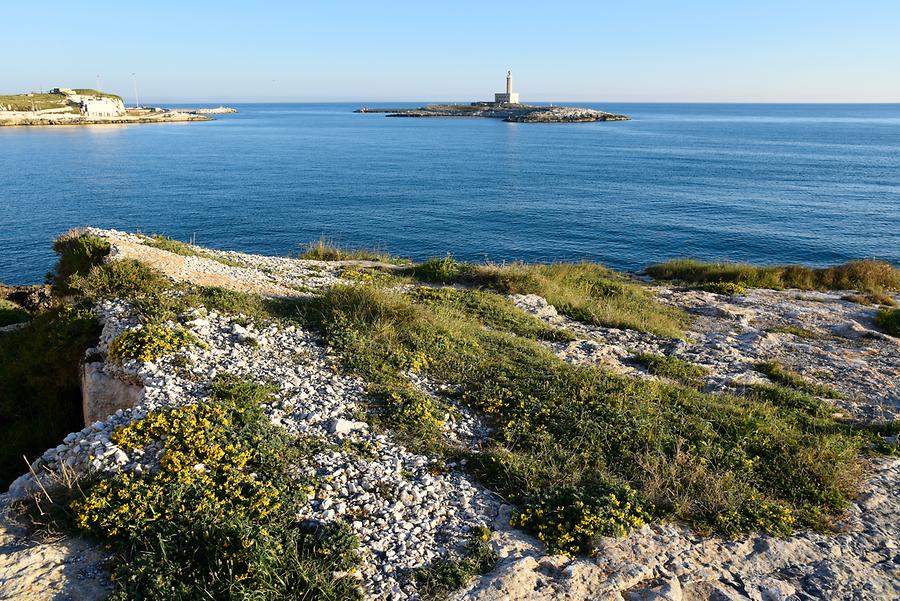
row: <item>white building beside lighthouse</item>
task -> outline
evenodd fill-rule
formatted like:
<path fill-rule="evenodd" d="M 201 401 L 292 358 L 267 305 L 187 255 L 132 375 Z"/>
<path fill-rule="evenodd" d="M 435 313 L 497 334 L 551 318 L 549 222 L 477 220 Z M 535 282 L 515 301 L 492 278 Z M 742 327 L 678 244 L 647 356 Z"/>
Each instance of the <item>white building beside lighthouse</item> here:
<path fill-rule="evenodd" d="M 497 104 L 519 104 L 519 93 L 513 92 L 512 83 L 512 78 L 511 71 L 508 71 L 506 79 L 506 93 L 496 93 L 494 102 Z"/>

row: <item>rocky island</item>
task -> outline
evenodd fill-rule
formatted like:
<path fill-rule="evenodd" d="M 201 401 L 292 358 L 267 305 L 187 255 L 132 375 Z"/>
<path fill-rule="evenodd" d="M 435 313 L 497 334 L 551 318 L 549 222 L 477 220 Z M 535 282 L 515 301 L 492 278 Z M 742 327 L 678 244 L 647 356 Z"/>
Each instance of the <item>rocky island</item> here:
<path fill-rule="evenodd" d="M 900 269 L 871 259 L 827 268 L 765 267 L 680 260 L 652 266 L 642 274 L 621 274 L 592 263 L 481 265 L 446 257 L 420 262 L 315 243 L 297 257 L 271 257 L 193 246 L 170 238 L 87 228 L 57 239 L 58 263 L 51 286 L 0 289 L 0 448 L 8 492 L 0 496 L 0 599 L 102 598 L 239 598 L 497 601 L 895 599 L 898 595 L 896 526 L 900 521 L 898 430 L 900 407 Z"/>
<path fill-rule="evenodd" d="M 619 121 L 630 120 L 627 116 L 610 113 L 594 109 L 578 107 L 565 107 L 521 104 L 518 92 L 513 92 L 511 72 L 507 72 L 506 93 L 496 93 L 494 102 L 475 102 L 468 104 L 435 104 L 414 108 L 375 108 L 363 107 L 353 112 L 360 113 L 383 113 L 390 117 L 476 117 L 502 119 L 507 122 L 534 123 L 575 123 L 605 121 Z"/>
<path fill-rule="evenodd" d="M 234 112 L 233 108 L 224 111 L 219 109 L 185 111 L 155 107 L 143 107 L 127 108 L 120 96 L 91 89 L 56 88 L 47 93 L 32 93 L 0 96 L 0 126 L 38 126 L 161 123 L 204 121 L 211 120 L 204 113 Z"/>

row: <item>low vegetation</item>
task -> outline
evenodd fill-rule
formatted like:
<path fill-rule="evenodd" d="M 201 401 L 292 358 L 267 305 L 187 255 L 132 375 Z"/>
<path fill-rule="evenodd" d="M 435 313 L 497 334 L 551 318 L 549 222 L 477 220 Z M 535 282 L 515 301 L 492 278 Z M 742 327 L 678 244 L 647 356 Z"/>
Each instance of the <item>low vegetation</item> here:
<path fill-rule="evenodd" d="M 306 244 L 301 247 L 300 259 L 327 261 L 370 261 L 397 264 L 410 263 L 406 259 L 396 258 L 385 252 L 363 249 L 352 249 L 339 247 L 325 237 L 316 241 Z"/>
<path fill-rule="evenodd" d="M 436 306 L 429 299 L 362 286 L 336 286 L 314 301 L 309 314 L 351 368 L 365 378 L 375 399 L 372 420 L 392 428 L 415 448 L 466 458 L 472 473 L 519 505 L 516 523 L 542 537 L 551 550 L 583 554 L 596 536 L 623 531 L 650 519 L 680 518 L 702 528 L 731 533 L 756 529 L 783 535 L 797 527 L 826 527 L 855 494 L 859 449 L 872 440 L 793 400 L 762 391 L 750 396 L 710 395 L 677 385 L 631 379 L 601 369 L 563 363 L 537 342 L 535 334 L 494 321 L 489 328 L 480 313 L 457 301 Z M 440 442 L 442 401 L 417 392 L 404 376 L 409 370 L 423 373 L 437 381 L 453 385 L 455 399 L 480 412 L 495 428 L 490 441 L 474 452 Z"/>
<path fill-rule="evenodd" d="M 765 375 L 772 381 L 812 395 L 839 399 L 844 397 L 841 394 L 830 386 L 819 384 L 811 381 L 805 378 L 800 374 L 789 369 L 780 363 L 775 361 L 757 363 L 754 368 Z"/>
<path fill-rule="evenodd" d="M 900 269 L 886 262 L 869 259 L 848 262 L 834 267 L 816 268 L 795 265 L 787 266 L 758 266 L 744 263 L 706 262 L 690 259 L 677 259 L 648 267 L 646 272 L 657 279 L 699 283 L 729 282 L 749 287 L 778 289 L 793 288 L 808 290 L 857 290 L 862 292 L 877 293 L 887 290 L 900 290 Z"/>
<path fill-rule="evenodd" d="M 32 94 L 0 95 L 0 110 L 24 111 L 57 109 L 69 107 L 64 95 L 44 93 L 30 93 Z M 78 110 L 77 107 L 72 107 L 72 111 Z"/>
<path fill-rule="evenodd" d="M 714 282 L 702 285 L 701 290 L 721 295 L 730 296 L 745 294 L 746 290 L 742 285 L 732 282 Z"/>
<path fill-rule="evenodd" d="M 874 292 L 869 292 L 861 294 L 848 294 L 842 297 L 842 299 L 858 304 L 869 306 L 870 305 L 879 305 L 889 307 L 893 307 L 897 305 L 896 302 L 890 294 L 883 292 L 878 291 Z"/>
<path fill-rule="evenodd" d="M 877 327 L 883 330 L 884 332 L 893 336 L 900 337 L 900 309 L 881 309 L 876 315 L 874 320 Z"/>
<path fill-rule="evenodd" d="M 675 357 L 645 353 L 640 353 L 633 357 L 633 361 L 645 367 L 649 373 L 675 381 L 693 387 L 702 388 L 704 384 L 704 379 L 708 373 L 707 369 L 702 366 L 690 363 Z"/>
<path fill-rule="evenodd" d="M 63 293 L 74 291 L 69 283 L 73 277 L 83 278 L 94 268 L 100 265 L 110 252 L 110 243 L 104 239 L 96 236 L 85 234 L 77 230 L 73 230 L 61 236 L 54 241 L 53 247 L 59 258 L 55 272 L 51 275 L 56 291 Z"/>
<path fill-rule="evenodd" d="M 444 284 L 463 283 L 492 289 L 504 294 L 536 294 L 544 298 L 564 315 L 583 322 L 601 326 L 640 330 L 667 337 L 679 337 L 683 335 L 682 329 L 687 323 L 686 315 L 675 309 L 664 306 L 654 300 L 651 294 L 640 285 L 629 281 L 620 274 L 593 263 L 561 263 L 542 265 L 519 264 L 501 265 L 475 265 L 459 262 L 450 256 L 440 259 L 433 259 L 412 267 L 407 272 L 421 281 Z"/>
<path fill-rule="evenodd" d="M 122 100 L 120 96 L 113 94 L 105 92 L 100 91 L 95 89 L 81 89 L 77 88 L 73 90 L 80 95 L 94 96 L 105 97 L 113 99 Z"/>
<path fill-rule="evenodd" d="M 91 310 L 83 307 L 61 306 L 39 312 L 27 327 L 0 335 L 0 489 L 4 489 L 27 468 L 23 455 L 31 462 L 47 449 L 56 445 L 67 434 L 82 427 L 80 380 L 80 364 L 86 350 L 96 342 L 100 329 Z"/>
<path fill-rule="evenodd" d="M 183 256 L 194 256 L 209 259 L 233 267 L 241 267 L 244 265 L 238 261 L 232 260 L 222 256 L 211 253 L 193 245 L 162 235 L 153 235 L 143 242 L 147 246 L 157 248 Z"/>
<path fill-rule="evenodd" d="M 0 328 L 8 325 L 26 322 L 30 319 L 30 314 L 18 305 L 10 301 L 4 299 L 0 299 Z"/>
<path fill-rule="evenodd" d="M 118 588 L 112 599 L 271 599 L 348 600 L 361 598 L 357 581 L 350 574 L 358 563 L 356 539 L 345 525 L 333 523 L 318 527 L 299 525 L 294 517 L 313 492 L 316 482 L 295 480 L 296 467 L 307 460 L 308 450 L 269 421 L 260 406 L 268 400 L 269 390 L 250 381 L 228 376 L 216 379 L 208 402 L 159 411 L 113 432 L 112 440 L 128 454 L 161 445 L 164 449 L 159 470 L 141 473 L 123 472 L 111 478 L 79 484 L 69 507 L 71 523 L 76 529 L 108 543 L 116 556 L 113 576 Z"/>
<path fill-rule="evenodd" d="M 461 588 L 477 575 L 486 573 L 492 569 L 496 564 L 498 557 L 489 544 L 491 533 L 487 528 L 479 528 L 473 532 L 462 553 L 460 558 L 438 560 L 427 567 L 413 571 L 412 578 L 416 584 L 417 590 L 424 600 L 433 600 L 444 599 L 452 592 Z"/>

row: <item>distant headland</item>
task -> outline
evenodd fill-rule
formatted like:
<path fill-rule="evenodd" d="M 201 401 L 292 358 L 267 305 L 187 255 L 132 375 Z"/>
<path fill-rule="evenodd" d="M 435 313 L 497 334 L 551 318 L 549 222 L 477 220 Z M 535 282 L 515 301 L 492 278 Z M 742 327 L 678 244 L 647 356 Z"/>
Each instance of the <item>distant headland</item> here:
<path fill-rule="evenodd" d="M 506 92 L 494 93 L 494 101 L 480 101 L 467 104 L 435 104 L 414 108 L 375 108 L 363 107 L 353 112 L 360 113 L 384 113 L 390 117 L 478 117 L 502 119 L 507 122 L 538 123 L 565 123 L 630 120 L 629 117 L 588 108 L 530 105 L 521 103 L 519 93 L 513 91 L 511 71 L 507 71 Z"/>
<path fill-rule="evenodd" d="M 166 109 L 158 107 L 136 106 L 128 109 L 120 96 L 92 89 L 55 88 L 47 93 L 36 92 L 13 95 L 0 95 L 0 126 L 39 126 L 154 123 L 201 121 L 212 120 L 207 115 L 237 111 L 226 107 L 219 107 L 211 109 Z"/>

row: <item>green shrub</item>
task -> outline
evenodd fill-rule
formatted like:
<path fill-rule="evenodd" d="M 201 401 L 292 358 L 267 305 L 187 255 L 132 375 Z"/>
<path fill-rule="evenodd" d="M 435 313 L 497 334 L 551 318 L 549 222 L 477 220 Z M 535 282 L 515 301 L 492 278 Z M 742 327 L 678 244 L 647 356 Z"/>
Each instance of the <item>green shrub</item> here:
<path fill-rule="evenodd" d="M 161 293 L 166 291 L 172 287 L 172 282 L 159 271 L 133 259 L 123 259 L 92 267 L 86 275 L 74 274 L 67 282 L 70 289 L 94 301 L 115 298 L 130 300 L 149 297 L 155 301 L 159 299 Z"/>
<path fill-rule="evenodd" d="M 875 292 L 869 292 L 861 294 L 849 294 L 842 296 L 842 300 L 845 300 L 866 306 L 875 305 L 880 305 L 889 307 L 893 307 L 897 305 L 896 301 L 888 293 L 877 291 Z"/>
<path fill-rule="evenodd" d="M 676 259 L 648 267 L 646 272 L 657 279 L 682 281 L 694 283 L 731 282 L 748 287 L 777 289 L 794 288 L 809 290 L 858 290 L 864 292 L 878 293 L 884 290 L 900 290 L 900 269 L 886 262 L 869 259 L 854 261 L 831 267 L 815 268 L 794 265 L 786 266 L 757 266 L 745 263 L 707 262 L 690 259 Z"/>
<path fill-rule="evenodd" d="M 109 242 L 99 237 L 82 233 L 78 230 L 73 230 L 61 236 L 54 241 L 53 247 L 58 256 L 58 260 L 54 275 L 54 287 L 61 292 L 71 292 L 67 281 L 74 276 L 86 276 L 91 269 L 102 263 L 104 259 L 110 252 L 111 248 Z"/>
<path fill-rule="evenodd" d="M 162 356 L 176 352 L 189 345 L 197 344 L 198 340 L 190 332 L 179 327 L 169 328 L 153 324 L 149 324 L 137 329 L 127 331 L 118 336 L 110 345 L 108 354 L 110 359 L 121 361 L 132 359 L 142 362 L 152 361 Z"/>
<path fill-rule="evenodd" d="M 86 349 L 95 344 L 100 330 L 92 311 L 86 308 L 66 306 L 53 308 L 37 313 L 27 327 L 0 336 L 0 489 L 5 489 L 12 480 L 27 470 L 23 455 L 32 461 L 47 449 L 57 444 L 68 433 L 83 427 L 80 385 L 80 365 Z"/>
<path fill-rule="evenodd" d="M 27 322 L 30 318 L 30 314 L 16 304 L 4 299 L 0 299 L 0 327 L 18 323 Z"/>
<path fill-rule="evenodd" d="M 877 314 L 874 321 L 877 326 L 886 333 L 895 336 L 900 337 L 900 309 L 881 309 Z"/>
<path fill-rule="evenodd" d="M 732 282 L 714 282 L 701 286 L 702 290 L 716 294 L 728 296 L 741 295 L 745 294 L 746 290 L 742 285 Z"/>
<path fill-rule="evenodd" d="M 339 276 L 341 279 L 379 286 L 393 286 L 401 284 L 404 280 L 394 275 L 378 269 L 354 268 L 342 270 Z"/>
<path fill-rule="evenodd" d="M 306 460 L 305 450 L 283 431 L 269 422 L 258 404 L 268 398 L 268 389 L 234 377 L 218 378 L 209 401 L 155 412 L 114 432 L 111 438 L 128 454 L 155 444 L 164 446 L 160 470 L 138 474 L 129 471 L 95 483 L 71 503 L 75 528 L 106 542 L 115 553 L 114 580 L 118 586 L 113 599 L 290 599 L 333 600 L 362 598 L 355 578 L 335 574 L 353 569 L 358 564 L 356 540 L 346 525 L 332 523 L 316 528 L 295 523 L 296 512 L 305 504 L 315 482 L 295 481 L 296 465 Z"/>
<path fill-rule="evenodd" d="M 522 528 L 532 533 L 546 545 L 549 554 L 592 555 L 595 538 L 602 536 L 622 536 L 632 528 L 642 526 L 651 519 L 651 514 L 644 510 L 636 492 L 626 485 L 608 486 L 590 486 L 578 489 L 565 488 L 541 492 L 527 502 L 522 510 L 513 517 L 510 525 Z"/>
<path fill-rule="evenodd" d="M 693 387 L 702 388 L 708 371 L 705 367 L 687 362 L 674 357 L 644 353 L 639 353 L 633 357 L 633 361 L 645 366 L 649 373 L 676 381 Z"/>

